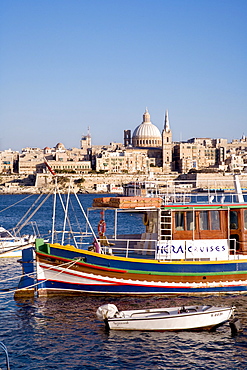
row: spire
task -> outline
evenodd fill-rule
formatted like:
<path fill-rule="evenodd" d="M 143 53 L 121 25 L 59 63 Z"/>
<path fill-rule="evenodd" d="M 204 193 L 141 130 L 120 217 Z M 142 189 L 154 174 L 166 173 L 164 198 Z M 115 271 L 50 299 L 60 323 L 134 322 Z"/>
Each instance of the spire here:
<path fill-rule="evenodd" d="M 165 115 L 164 129 L 167 133 L 168 132 L 170 131 L 170 127 L 168 114 L 168 110 L 166 110 Z"/>

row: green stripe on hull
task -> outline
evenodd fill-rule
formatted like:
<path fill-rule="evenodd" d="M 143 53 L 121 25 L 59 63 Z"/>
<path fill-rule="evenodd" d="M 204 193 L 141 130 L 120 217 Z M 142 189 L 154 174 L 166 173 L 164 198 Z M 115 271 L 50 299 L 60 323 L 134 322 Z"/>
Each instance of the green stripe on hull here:
<path fill-rule="evenodd" d="M 181 273 L 169 272 L 158 272 L 137 270 L 127 270 L 128 273 L 139 274 L 155 275 L 174 276 L 212 276 L 233 275 L 246 274 L 246 279 L 247 277 L 247 271 L 236 271 L 216 272 L 212 272 L 192 273 L 183 272 Z"/>
<path fill-rule="evenodd" d="M 100 270 L 109 271 L 109 272 L 114 270 L 115 272 L 124 273 L 148 275 L 159 276 L 222 276 L 246 274 L 246 279 L 247 277 L 247 271 L 245 270 L 232 271 L 212 272 L 201 272 L 197 273 L 181 272 L 167 272 L 155 271 L 137 270 L 123 269 L 125 268 L 110 267 L 99 265 L 94 264 L 81 261 L 76 262 L 80 265 L 93 268 L 94 269 L 100 271 Z M 76 261 L 73 259 L 60 257 L 58 256 L 49 254 L 48 256 L 55 259 L 58 258 L 64 260 L 74 262 L 72 261 Z M 47 254 L 43 254 L 41 255 L 45 255 Z"/>

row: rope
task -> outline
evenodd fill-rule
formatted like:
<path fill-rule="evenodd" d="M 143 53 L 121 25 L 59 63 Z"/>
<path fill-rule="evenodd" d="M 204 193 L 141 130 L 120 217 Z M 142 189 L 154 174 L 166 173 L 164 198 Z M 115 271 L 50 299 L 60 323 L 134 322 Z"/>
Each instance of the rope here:
<path fill-rule="evenodd" d="M 65 266 L 68 265 L 68 266 L 65 270 L 65 271 L 71 267 L 75 264 L 81 259 L 79 258 L 77 259 L 71 263 L 72 262 L 67 262 L 63 264 L 59 265 L 59 267 Z M 18 292 L 16 291 L 21 291 L 25 288 L 17 289 L 19 288 L 12 290 L 11 290 L 7 292 L 0 292 L 0 295 L 8 294 Z M 50 279 L 46 279 L 41 282 L 36 283 L 32 285 L 28 286 L 28 288 L 34 287 L 40 284 L 49 280 Z M 28 274 L 22 274 L 21 277 L 35 276 L 37 274 L 35 273 L 32 273 Z M 56 277 L 62 273 L 64 272 L 64 270 L 59 272 L 53 277 Z M 18 278 L 16 277 L 12 278 L 9 278 L 11 279 L 1 281 L 0 283 L 2 283 L 2 282 Z M 51 267 L 46 270 L 49 270 L 55 267 L 53 266 L 51 266 Z"/>
<path fill-rule="evenodd" d="M 26 197 L 22 199 L 11 205 L 0 211 L 0 213 L 10 208 L 23 201 L 27 199 L 31 196 L 33 196 L 33 194 L 31 194 Z"/>
<path fill-rule="evenodd" d="M 80 258 L 77 259 L 72 263 L 64 270 L 61 271 L 54 275 L 54 277 L 56 277 L 63 273 L 63 272 L 67 270 L 79 261 L 80 261 Z M 50 279 L 46 279 L 39 282 L 38 282 L 34 284 L 29 286 L 28 288 L 31 288 L 39 285 L 49 280 Z M 23 288 L 21 289 L 17 289 L 11 292 L 13 292 L 22 291 L 23 289 Z M 47 270 L 49 270 L 53 268 L 55 266 L 52 266 L 52 267 Z M 63 265 L 59 265 L 59 267 L 61 266 Z"/>
<path fill-rule="evenodd" d="M 28 222 L 33 216 L 41 207 L 46 201 L 49 197 L 50 195 L 49 193 L 37 207 L 29 216 L 21 226 L 20 224 L 28 214 L 31 210 L 30 208 L 28 211 L 19 222 L 16 226 L 17 232 L 20 232 L 22 229 Z"/>

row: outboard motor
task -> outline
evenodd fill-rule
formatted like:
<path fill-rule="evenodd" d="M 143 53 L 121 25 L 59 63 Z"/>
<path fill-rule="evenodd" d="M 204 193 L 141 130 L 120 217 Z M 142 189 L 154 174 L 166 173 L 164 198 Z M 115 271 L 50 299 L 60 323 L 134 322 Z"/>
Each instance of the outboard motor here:
<path fill-rule="evenodd" d="M 98 318 L 98 319 L 103 320 L 110 318 L 113 318 L 114 316 L 118 311 L 117 307 L 113 304 L 106 304 L 101 306 L 97 309 L 96 314 Z"/>

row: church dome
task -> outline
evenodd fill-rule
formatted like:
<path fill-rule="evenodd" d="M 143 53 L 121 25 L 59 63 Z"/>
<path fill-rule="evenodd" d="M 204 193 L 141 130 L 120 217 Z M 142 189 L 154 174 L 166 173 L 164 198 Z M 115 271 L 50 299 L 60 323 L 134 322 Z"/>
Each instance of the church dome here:
<path fill-rule="evenodd" d="M 55 148 L 55 149 L 60 150 L 64 150 L 65 148 L 65 147 L 62 143 L 58 143 Z"/>
<path fill-rule="evenodd" d="M 146 110 L 143 116 L 143 121 L 134 131 L 132 137 L 132 145 L 135 147 L 158 147 L 162 145 L 162 139 L 161 134 L 159 130 L 155 125 L 151 123 L 150 119 L 150 115 L 147 109 Z"/>

